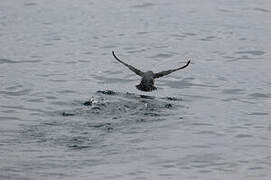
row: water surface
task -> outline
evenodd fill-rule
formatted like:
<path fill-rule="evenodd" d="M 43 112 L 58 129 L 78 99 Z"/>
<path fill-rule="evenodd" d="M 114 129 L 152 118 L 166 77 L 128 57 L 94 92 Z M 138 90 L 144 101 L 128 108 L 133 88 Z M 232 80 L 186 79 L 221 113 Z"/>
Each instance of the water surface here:
<path fill-rule="evenodd" d="M 63 0 L 57 1 L 1 0 L 0 5 L 0 104 L 0 179 L 143 179 L 258 179 L 269 180 L 271 176 L 271 125 L 270 121 L 271 97 L 270 51 L 271 47 L 271 5 L 268 0 L 256 1 L 199 1 L 177 0 L 167 2 L 159 1 L 73 1 Z M 151 70 L 156 72 L 184 65 L 189 59 L 193 62 L 187 68 L 156 81 L 157 91 L 146 93 L 138 91 L 135 87 L 141 79 L 112 58 L 112 49 L 124 61 L 144 71 Z"/>

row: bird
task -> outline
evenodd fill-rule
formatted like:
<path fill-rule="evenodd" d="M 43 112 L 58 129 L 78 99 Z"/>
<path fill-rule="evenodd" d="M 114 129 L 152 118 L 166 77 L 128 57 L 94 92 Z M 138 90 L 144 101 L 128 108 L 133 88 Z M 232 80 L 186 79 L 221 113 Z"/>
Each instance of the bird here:
<path fill-rule="evenodd" d="M 190 64 L 190 59 L 184 66 L 174 69 L 163 71 L 156 73 L 155 73 L 152 71 L 148 71 L 144 72 L 126 63 L 121 60 L 116 56 L 114 51 L 112 51 L 112 54 L 115 59 L 122 64 L 127 67 L 137 75 L 141 77 L 141 81 L 140 84 L 136 85 L 136 88 L 139 90 L 147 92 L 153 91 L 157 89 L 158 88 L 154 86 L 154 80 L 161 77 L 168 75 L 174 72 L 185 68 Z"/>

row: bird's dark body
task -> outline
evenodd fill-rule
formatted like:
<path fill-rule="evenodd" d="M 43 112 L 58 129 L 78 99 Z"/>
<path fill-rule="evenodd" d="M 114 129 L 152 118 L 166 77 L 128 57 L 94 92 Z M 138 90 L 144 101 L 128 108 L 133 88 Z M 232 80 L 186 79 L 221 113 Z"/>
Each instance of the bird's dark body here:
<path fill-rule="evenodd" d="M 145 72 L 141 80 L 140 84 L 136 85 L 137 89 L 138 89 L 142 91 L 152 91 L 157 89 L 154 85 L 154 73 L 151 71 L 147 71 L 149 72 Z"/>
<path fill-rule="evenodd" d="M 164 71 L 158 73 L 154 73 L 151 71 L 143 72 L 128 64 L 127 64 L 119 59 L 115 54 L 113 50 L 112 53 L 115 59 L 127 67 L 136 74 L 142 77 L 140 84 L 136 85 L 136 87 L 138 90 L 145 91 L 152 91 L 157 89 L 154 85 L 154 80 L 157 78 L 159 78 L 169 74 L 173 72 L 184 68 L 188 66 L 190 62 L 189 60 L 186 65 L 182 67 L 175 69 Z"/>

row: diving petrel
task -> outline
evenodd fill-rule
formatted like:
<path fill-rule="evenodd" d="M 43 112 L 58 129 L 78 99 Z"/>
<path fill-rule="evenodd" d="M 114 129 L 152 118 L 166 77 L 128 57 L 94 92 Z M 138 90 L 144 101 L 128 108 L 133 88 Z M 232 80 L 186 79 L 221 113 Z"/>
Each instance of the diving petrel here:
<path fill-rule="evenodd" d="M 154 79 L 162 77 L 167 75 L 171 73 L 187 67 L 189 65 L 190 61 L 190 60 L 185 64 L 187 65 L 182 66 L 182 67 L 170 70 L 158 72 L 159 73 L 154 73 L 151 71 L 143 72 L 132 66 L 122 61 L 115 55 L 114 51 L 113 50 L 112 53 L 115 59 L 127 67 L 136 74 L 142 77 L 140 84 L 136 85 L 136 87 L 138 90 L 145 91 L 152 91 L 157 89 L 154 85 Z"/>

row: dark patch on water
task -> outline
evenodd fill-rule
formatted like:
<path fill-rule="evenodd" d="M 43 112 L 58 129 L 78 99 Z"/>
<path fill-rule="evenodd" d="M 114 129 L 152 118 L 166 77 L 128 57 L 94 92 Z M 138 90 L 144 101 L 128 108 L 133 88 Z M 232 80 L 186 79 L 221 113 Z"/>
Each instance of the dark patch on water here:
<path fill-rule="evenodd" d="M 257 56 L 264 55 L 266 52 L 258 50 L 252 50 L 250 51 L 238 51 L 234 53 L 239 54 L 247 54 Z"/>
<path fill-rule="evenodd" d="M 165 97 L 161 99 L 164 99 L 172 101 L 181 101 L 182 99 L 181 98 L 171 97 Z"/>
<path fill-rule="evenodd" d="M 248 95 L 253 98 L 270 98 L 271 96 L 271 95 L 267 94 L 259 93 L 253 93 Z"/>
<path fill-rule="evenodd" d="M 38 4 L 34 2 L 28 2 L 23 4 L 25 5 L 23 6 L 34 6 Z"/>
<path fill-rule="evenodd" d="M 138 49 L 134 50 L 128 50 L 127 53 L 131 54 L 136 53 L 145 52 L 147 50 L 145 49 Z"/>
<path fill-rule="evenodd" d="M 21 85 L 12 85 L 14 86 L 10 86 L 4 89 L 8 90 L 12 90 L 24 87 Z"/>
<path fill-rule="evenodd" d="M 182 33 L 188 36 L 196 36 L 198 34 L 192 33 Z"/>
<path fill-rule="evenodd" d="M 239 134 L 234 137 L 239 138 L 249 138 L 253 137 L 253 135 L 247 134 Z"/>
<path fill-rule="evenodd" d="M 251 115 L 260 116 L 258 115 L 262 116 L 269 115 L 269 113 L 259 112 L 255 112 L 253 113 L 249 113 L 246 115 Z"/>
<path fill-rule="evenodd" d="M 36 76 L 43 77 L 51 77 L 64 76 L 67 74 L 65 73 L 52 73 L 48 74 L 36 74 Z"/>
<path fill-rule="evenodd" d="M 254 11 L 261 11 L 259 12 L 269 13 L 270 11 L 271 10 L 260 8 L 253 8 Z"/>
<path fill-rule="evenodd" d="M 76 91 L 70 90 L 64 90 L 60 91 L 56 91 L 57 93 L 64 94 L 72 94 L 76 93 Z"/>
<path fill-rule="evenodd" d="M 89 60 L 85 60 L 81 59 L 82 60 L 78 60 L 78 62 L 83 63 L 89 63 L 90 61 Z"/>
<path fill-rule="evenodd" d="M 85 52 L 83 54 L 89 55 L 94 53 L 90 51 Z"/>
<path fill-rule="evenodd" d="M 9 64 L 18 63 L 16 61 L 7 59 L 0 59 L 0 64 Z"/>
<path fill-rule="evenodd" d="M 67 82 L 67 80 L 61 79 L 49 79 L 48 81 L 59 83 L 63 83 Z"/>
<path fill-rule="evenodd" d="M 10 96 L 21 96 L 29 94 L 32 90 L 30 89 L 23 89 L 25 90 L 16 91 L 10 92 L 12 91 L 0 91 L 0 94 L 2 94 Z"/>
<path fill-rule="evenodd" d="M 140 95 L 141 98 L 146 99 L 154 99 L 156 97 L 145 95 Z"/>
<path fill-rule="evenodd" d="M 222 8 L 218 9 L 218 11 L 227 13 L 231 13 L 233 11 L 226 9 L 220 9 Z"/>
<path fill-rule="evenodd" d="M 138 9 L 144 8 L 151 7 L 155 5 L 156 4 L 150 3 L 143 3 L 143 4 L 131 6 L 134 8 L 140 8 Z"/>
<path fill-rule="evenodd" d="M 174 37 L 176 40 L 184 40 L 187 36 L 186 35 L 178 34 L 171 34 L 170 36 Z"/>
<path fill-rule="evenodd" d="M 67 112 L 63 112 L 62 115 L 63 116 L 74 116 L 75 114 Z"/>
<path fill-rule="evenodd" d="M 229 94 L 238 95 L 246 93 L 245 92 L 245 90 L 241 89 L 225 89 L 221 92 L 225 94 Z"/>
<path fill-rule="evenodd" d="M 126 117 L 134 119 L 138 115 L 142 115 L 146 116 L 147 115 L 154 116 L 154 114 L 149 114 L 149 112 L 158 112 L 155 116 L 159 116 L 159 112 L 163 117 L 163 110 L 175 108 L 179 106 L 167 101 L 180 101 L 180 98 L 172 97 L 165 97 L 159 98 L 152 96 L 143 95 L 139 95 L 131 93 L 119 93 L 109 90 L 104 91 L 97 91 L 97 97 L 93 97 L 89 100 L 81 103 L 88 108 L 86 112 L 83 108 L 81 111 L 75 111 L 75 114 L 82 116 L 86 115 L 90 113 L 99 116 L 103 116 L 107 118 L 112 117 Z"/>
<path fill-rule="evenodd" d="M 250 57 L 247 55 L 243 55 L 237 58 L 233 58 L 226 61 L 230 62 L 242 60 L 255 60 L 255 58 Z"/>
<path fill-rule="evenodd" d="M 93 127 L 97 128 L 106 127 L 112 126 L 111 123 L 92 123 L 87 126 L 89 127 Z"/>
<path fill-rule="evenodd" d="M 211 41 L 215 39 L 217 37 L 215 36 L 207 36 L 207 37 L 199 39 L 199 40 L 204 41 Z"/>
<path fill-rule="evenodd" d="M 159 97 L 130 93 L 122 93 L 109 90 L 98 90 L 90 100 L 83 102 L 71 103 L 69 110 L 62 111 L 61 114 L 62 118 L 52 121 L 49 120 L 36 125 L 31 126 L 31 128 L 27 127 L 23 133 L 27 140 L 34 139 L 33 143 L 52 143 L 56 145 L 64 146 L 69 149 L 74 150 L 86 150 L 91 148 L 94 146 L 103 146 L 104 137 L 109 133 L 115 132 L 122 133 L 140 133 L 142 128 L 144 129 L 144 124 L 149 123 L 157 123 L 166 119 L 166 117 L 171 116 L 180 111 L 172 111 L 183 106 L 178 105 L 180 98 L 174 97 Z M 140 128 L 137 129 L 131 128 L 135 126 Z M 66 102 L 64 106 L 68 106 Z"/>
<path fill-rule="evenodd" d="M 101 90 L 97 91 L 97 93 L 101 93 L 107 95 L 116 95 L 117 93 L 111 90 L 106 90 L 104 91 Z"/>
<path fill-rule="evenodd" d="M 172 108 L 173 107 L 172 104 L 169 103 L 164 106 L 167 108 Z"/>
<path fill-rule="evenodd" d="M 146 116 L 155 117 L 159 117 L 160 115 L 161 114 L 150 112 L 145 112 L 144 115 Z"/>
<path fill-rule="evenodd" d="M 0 59 L 0 64 L 10 64 L 25 63 L 35 63 L 42 62 L 42 60 L 24 60 L 18 61 L 7 59 Z"/>
<path fill-rule="evenodd" d="M 92 105 L 92 101 L 90 100 L 85 102 L 82 104 L 85 106 L 91 106 Z"/>
<path fill-rule="evenodd" d="M 7 120 L 22 120 L 20 118 L 14 117 L 10 117 L 0 116 L 0 119 L 1 121 L 4 120 L 2 121 Z"/>

